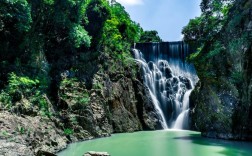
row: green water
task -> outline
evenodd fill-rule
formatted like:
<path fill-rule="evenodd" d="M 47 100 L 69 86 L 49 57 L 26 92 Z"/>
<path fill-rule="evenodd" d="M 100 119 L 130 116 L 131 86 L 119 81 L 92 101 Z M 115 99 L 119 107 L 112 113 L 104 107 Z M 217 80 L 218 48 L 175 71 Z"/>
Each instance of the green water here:
<path fill-rule="evenodd" d="M 127 134 L 116 134 L 111 137 L 98 139 L 77 143 L 72 144 L 65 150 L 59 153 L 58 156 L 82 156 L 85 152 L 90 151 L 104 151 L 108 152 L 112 156 L 252 156 L 252 143 L 244 142 L 237 142 L 209 139 L 201 137 L 200 134 L 201 133 L 189 131 L 153 131 L 149 132 L 139 132 Z"/>

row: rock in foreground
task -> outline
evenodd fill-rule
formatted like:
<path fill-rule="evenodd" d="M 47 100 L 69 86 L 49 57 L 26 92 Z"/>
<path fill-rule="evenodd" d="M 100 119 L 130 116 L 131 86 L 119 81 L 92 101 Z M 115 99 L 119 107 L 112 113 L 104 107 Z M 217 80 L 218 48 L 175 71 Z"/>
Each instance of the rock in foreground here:
<path fill-rule="evenodd" d="M 100 152 L 90 151 L 86 153 L 85 152 L 84 156 L 109 156 L 111 155 L 106 152 Z"/>

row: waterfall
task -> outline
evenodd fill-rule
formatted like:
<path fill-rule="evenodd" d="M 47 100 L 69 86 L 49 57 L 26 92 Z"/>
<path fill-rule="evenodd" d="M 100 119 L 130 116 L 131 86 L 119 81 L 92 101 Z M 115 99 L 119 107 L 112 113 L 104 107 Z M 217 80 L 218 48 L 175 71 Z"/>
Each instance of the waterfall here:
<path fill-rule="evenodd" d="M 156 110 L 161 116 L 161 123 L 164 129 L 170 128 L 179 129 L 188 129 L 189 97 L 198 79 L 196 72 L 192 64 L 187 63 L 185 59 L 190 53 L 188 45 L 182 42 L 165 42 L 161 43 L 153 43 L 137 44 L 133 46 L 138 49 L 133 49 L 134 55 L 136 60 L 141 66 L 144 83 L 148 88 L 154 105 Z"/>

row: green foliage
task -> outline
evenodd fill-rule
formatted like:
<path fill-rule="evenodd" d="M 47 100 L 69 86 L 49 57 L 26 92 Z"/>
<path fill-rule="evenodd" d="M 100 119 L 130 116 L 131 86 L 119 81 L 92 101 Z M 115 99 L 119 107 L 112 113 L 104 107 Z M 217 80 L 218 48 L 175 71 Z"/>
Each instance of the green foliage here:
<path fill-rule="evenodd" d="M 81 48 L 88 48 L 91 43 L 91 39 L 84 27 L 88 23 L 87 19 L 85 15 L 87 4 L 87 0 L 64 0 L 60 1 L 52 0 L 41 0 L 37 1 L 30 1 L 32 8 L 32 14 L 33 22 L 31 31 L 27 38 L 32 38 L 32 40 L 27 40 L 26 44 L 28 48 L 28 52 L 32 55 L 40 56 L 44 52 L 46 61 L 50 64 L 55 63 L 55 59 L 63 59 L 69 57 L 70 55 L 75 56 L 77 55 Z"/>
<path fill-rule="evenodd" d="M 52 5 L 56 2 L 53 0 L 44 0 L 44 3 L 48 5 Z"/>
<path fill-rule="evenodd" d="M 30 25 L 32 21 L 30 12 L 31 10 L 29 5 L 27 1 L 25 0 L 3 0 L 2 2 L 1 0 L 0 11 L 0 22 L 1 24 L 0 29 L 1 27 L 0 32 L 12 31 L 17 30 L 19 33 L 28 32 L 30 28 Z"/>
<path fill-rule="evenodd" d="M 78 79 L 76 78 L 66 78 L 61 81 L 61 86 L 70 88 L 73 87 L 74 87 L 76 81 L 77 83 L 78 81 Z"/>
<path fill-rule="evenodd" d="M 111 6 L 112 14 L 112 18 L 116 18 L 117 19 L 119 23 L 118 22 L 117 28 L 119 31 L 122 37 L 126 42 L 133 43 L 138 41 L 140 37 L 142 29 L 141 29 L 140 25 L 131 20 L 129 14 L 126 12 L 124 7 L 119 3 L 113 2 L 113 3 Z"/>
<path fill-rule="evenodd" d="M 67 78 L 63 80 L 62 81 L 60 85 L 60 89 L 63 91 L 60 94 L 61 97 L 65 100 L 73 100 L 75 104 L 78 108 L 82 108 L 88 105 L 90 101 L 90 97 L 88 92 L 86 91 L 88 90 L 84 90 L 81 82 L 76 78 Z"/>
<path fill-rule="evenodd" d="M 79 103 L 84 104 L 82 105 L 87 105 L 90 101 L 90 99 L 89 94 L 85 93 L 82 95 L 84 96 L 79 98 Z"/>
<path fill-rule="evenodd" d="M 243 73 L 238 71 L 236 72 L 232 72 L 231 77 L 231 81 L 239 87 L 239 85 L 241 85 L 243 81 Z"/>
<path fill-rule="evenodd" d="M 136 23 L 131 20 L 129 15 L 125 10 L 125 8 L 119 3 L 115 2 L 114 1 L 110 7 L 111 11 L 111 17 L 107 19 L 104 25 L 103 30 L 101 43 L 112 51 L 117 52 L 125 52 L 129 50 L 130 45 L 131 45 L 139 40 L 140 36 L 142 30 L 139 24 Z"/>
<path fill-rule="evenodd" d="M 9 73 L 9 83 L 4 90 L 1 91 L 0 96 L 0 107 L 7 109 L 10 109 L 13 104 L 14 103 L 19 101 L 23 99 L 23 98 L 28 99 L 30 103 L 31 101 L 32 106 L 23 106 L 26 107 L 30 107 L 35 106 L 35 105 L 39 107 L 40 112 L 46 116 L 50 116 L 51 114 L 48 109 L 48 104 L 45 98 L 45 96 L 43 92 L 40 87 L 40 82 L 36 79 L 31 79 L 28 77 L 21 76 L 17 76 L 15 73 L 11 73 L 10 75 Z"/>
<path fill-rule="evenodd" d="M 213 46 L 212 50 L 209 51 L 206 57 L 209 58 L 213 57 L 219 54 L 225 49 L 221 43 L 219 42 L 215 42 Z"/>
<path fill-rule="evenodd" d="M 89 37 L 87 32 L 84 28 L 79 25 L 76 25 L 72 27 L 70 31 L 69 38 L 70 36 L 70 39 L 76 48 L 78 48 L 82 45 L 86 45 L 84 46 L 89 47 L 91 43 L 91 41 L 90 37 Z"/>
<path fill-rule="evenodd" d="M 12 102 L 13 102 L 21 100 L 22 96 L 28 97 L 34 95 L 35 92 L 36 94 L 36 89 L 38 89 L 39 81 L 37 80 L 33 80 L 27 77 L 18 76 L 14 73 L 11 73 L 9 76 L 9 83 L 5 90 L 6 91 L 2 91 L 1 96 L 2 96 L 0 99 L 3 99 L 3 101 L 1 102 L 5 102 L 9 103 L 6 101 L 8 101 L 10 98 Z M 5 98 L 6 98 L 5 101 L 4 98 Z"/>
<path fill-rule="evenodd" d="M 141 38 L 140 38 L 139 42 L 143 43 L 150 42 L 162 42 L 161 38 L 158 36 L 158 32 L 154 30 L 150 31 L 145 31 L 141 34 Z"/>
<path fill-rule="evenodd" d="M 109 6 L 108 1 L 104 0 L 91 0 L 90 3 L 88 3 L 86 12 L 89 23 L 87 24 L 86 29 L 92 37 L 92 45 L 93 47 L 97 47 L 98 46 L 100 42 L 100 38 L 102 37 L 102 29 L 104 25 L 106 20 L 111 16 L 111 11 Z"/>
<path fill-rule="evenodd" d="M 1 130 L 0 135 L 0 136 L 7 137 L 9 135 L 11 135 L 5 130 Z"/>
<path fill-rule="evenodd" d="M 230 69 L 230 62 L 227 58 L 221 59 L 219 56 L 223 54 L 227 51 L 227 48 L 225 39 L 218 41 L 215 39 L 220 38 L 220 34 L 226 25 L 230 9 L 233 5 L 234 0 L 202 0 L 201 4 L 201 8 L 202 12 L 201 16 L 196 18 L 189 21 L 188 25 L 183 28 L 182 33 L 184 36 L 184 40 L 192 46 L 198 51 L 190 55 L 189 60 L 192 61 L 197 69 L 197 72 L 200 78 L 209 83 L 216 83 L 218 82 L 217 78 L 223 75 L 223 76 L 228 74 Z M 217 66 L 218 64 L 222 64 L 222 67 Z"/>
<path fill-rule="evenodd" d="M 127 68 L 131 70 L 135 69 L 135 63 L 129 51 L 131 45 L 139 40 L 143 30 L 140 25 L 131 20 L 129 15 L 121 4 L 114 1 L 110 4 L 107 0 L 8 0 L 1 0 L 0 7 L 0 67 L 2 71 L 0 74 L 0 86 L 2 90 L 0 94 L 0 106 L 6 109 L 10 109 L 15 106 L 14 104 L 18 102 L 22 104 L 26 103 L 29 108 L 39 109 L 40 114 L 50 116 L 47 96 L 50 92 L 52 97 L 56 96 L 58 86 L 68 88 L 80 87 L 82 91 L 71 90 L 71 94 L 62 94 L 62 98 L 68 98 L 84 106 L 90 103 L 90 98 L 86 89 L 82 87 L 78 86 L 79 81 L 75 79 L 65 79 L 58 85 L 61 72 L 67 70 L 77 75 L 83 71 L 86 73 L 91 71 L 85 71 L 88 68 L 81 68 L 94 65 L 86 61 L 97 60 L 101 55 L 101 51 L 110 58 L 112 58 L 111 65 L 117 70 Z M 99 90 L 103 88 L 102 84 L 96 82 L 93 87 Z M 56 89 L 52 91 L 47 89 Z"/>
<path fill-rule="evenodd" d="M 122 51 L 123 48 L 120 42 L 122 41 L 122 36 L 117 28 L 119 24 L 119 23 L 118 19 L 114 18 L 107 20 L 103 29 L 104 33 L 103 34 L 103 41 L 105 45 L 113 49 L 114 50 L 118 51 Z"/>
<path fill-rule="evenodd" d="M 99 90 L 103 89 L 103 86 L 100 82 L 96 81 L 93 83 L 93 89 L 99 89 Z"/>
<path fill-rule="evenodd" d="M 39 81 L 37 80 L 33 80 L 27 77 L 18 76 L 14 73 L 12 73 L 10 74 L 9 83 L 9 88 L 8 88 L 11 94 L 12 93 L 16 91 L 16 90 L 20 90 L 29 92 L 31 90 L 26 90 L 28 89 L 32 89 L 36 87 L 39 83 Z"/>
<path fill-rule="evenodd" d="M 88 104 L 90 101 L 90 100 L 89 96 L 85 96 L 81 98 L 80 98 L 79 102 L 84 105 Z"/>
<path fill-rule="evenodd" d="M 1 91 L 0 96 L 0 107 L 6 109 L 10 108 L 12 103 L 12 99 L 9 93 L 4 92 L 6 91 Z"/>
<path fill-rule="evenodd" d="M 75 116 L 71 116 L 73 117 L 70 117 L 70 120 L 72 124 L 78 124 L 77 118 Z"/>
<path fill-rule="evenodd" d="M 115 55 L 117 59 L 118 60 L 122 63 L 124 67 L 131 67 L 135 65 L 135 60 L 134 59 L 129 52 L 125 52 L 121 53 L 116 53 Z"/>
<path fill-rule="evenodd" d="M 195 19 L 191 19 L 187 26 L 183 27 L 182 33 L 184 36 L 184 40 L 189 43 L 194 44 L 194 46 L 199 47 L 207 41 L 211 41 L 220 31 L 226 22 L 229 11 L 233 4 L 233 0 L 202 0 L 201 5 L 201 7 L 202 13 L 200 17 L 196 17 Z"/>
<path fill-rule="evenodd" d="M 196 17 L 195 19 L 191 19 L 186 27 L 183 28 L 182 33 L 184 36 L 184 40 L 187 41 L 195 41 L 200 39 L 203 32 L 204 26 L 203 28 L 202 17 Z"/>
<path fill-rule="evenodd" d="M 25 128 L 19 125 L 17 127 L 17 131 L 21 134 L 25 134 L 25 130 L 26 132 Z"/>
<path fill-rule="evenodd" d="M 72 129 L 66 128 L 68 129 L 64 129 L 64 134 L 67 135 L 72 135 L 74 133 L 73 129 Z"/>
<path fill-rule="evenodd" d="M 188 60 L 191 61 L 195 61 L 196 60 L 198 55 L 199 55 L 201 50 L 197 50 L 197 52 L 193 53 L 190 55 Z"/>
<path fill-rule="evenodd" d="M 31 28 L 32 19 L 31 16 L 31 10 L 30 6 L 26 0 L 1 0 L 0 5 L 0 50 L 1 48 L 0 56 L 0 61 L 2 61 L 6 59 L 12 60 L 17 56 L 19 56 L 24 53 L 22 47 L 18 46 L 24 42 L 24 37 L 28 32 Z"/>

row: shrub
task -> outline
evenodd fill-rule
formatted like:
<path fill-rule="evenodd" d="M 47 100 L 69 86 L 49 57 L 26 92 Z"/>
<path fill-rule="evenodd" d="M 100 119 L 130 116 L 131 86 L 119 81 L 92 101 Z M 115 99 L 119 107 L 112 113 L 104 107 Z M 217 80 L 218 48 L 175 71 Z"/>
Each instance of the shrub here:
<path fill-rule="evenodd" d="M 38 106 L 41 114 L 44 115 L 49 116 L 51 115 L 48 108 L 48 104 L 45 98 L 45 96 L 43 90 L 39 90 L 41 89 L 39 80 L 35 79 L 30 79 L 29 77 L 19 76 L 18 76 L 14 73 L 10 73 L 9 76 L 8 84 L 4 90 L 0 93 L 0 106 L 6 109 L 11 109 L 12 105 L 16 102 L 21 100 L 23 98 L 28 99 L 29 103 L 28 107 L 32 107 L 36 105 Z"/>
<path fill-rule="evenodd" d="M 39 82 L 38 80 L 33 80 L 27 77 L 18 76 L 14 73 L 10 73 L 9 76 L 9 83 L 5 89 L 0 93 L 0 103 L 3 103 L 0 105 L 5 105 L 4 107 L 6 108 L 10 108 L 11 104 L 14 102 L 21 100 L 23 96 L 28 97 L 32 97 L 30 96 L 36 95 L 37 91 L 36 89 L 37 89 Z"/>
<path fill-rule="evenodd" d="M 66 128 L 68 129 L 64 129 L 64 134 L 67 135 L 72 135 L 74 131 L 72 129 Z"/>
<path fill-rule="evenodd" d="M 17 130 L 20 134 L 24 134 L 25 132 L 25 128 L 19 125 L 17 126 Z"/>
<path fill-rule="evenodd" d="M 86 93 L 84 93 L 83 97 L 79 99 L 79 103 L 86 105 L 90 102 L 90 98 L 88 94 Z"/>
<path fill-rule="evenodd" d="M 209 58 L 211 58 L 219 54 L 224 50 L 224 46 L 219 42 L 215 42 L 212 50 L 208 53 L 206 57 Z"/>
<path fill-rule="evenodd" d="M 103 86 L 100 82 L 96 81 L 93 83 L 93 89 L 97 89 L 101 90 L 103 87 Z"/>

